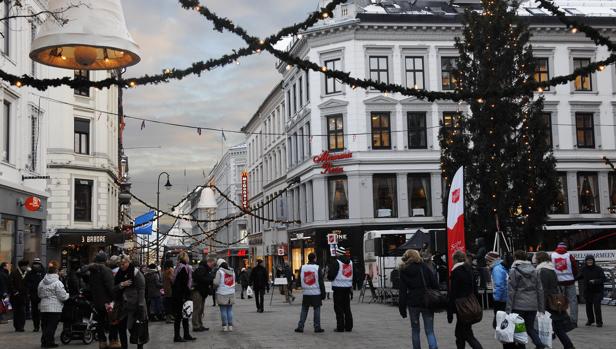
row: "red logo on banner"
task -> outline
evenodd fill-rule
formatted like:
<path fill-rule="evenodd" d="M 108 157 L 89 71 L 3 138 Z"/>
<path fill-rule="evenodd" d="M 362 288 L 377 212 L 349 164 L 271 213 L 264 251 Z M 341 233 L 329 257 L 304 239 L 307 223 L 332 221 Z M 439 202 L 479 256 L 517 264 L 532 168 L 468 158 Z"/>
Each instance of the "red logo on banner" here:
<path fill-rule="evenodd" d="M 352 265 L 350 264 L 343 264 L 343 271 L 342 273 L 344 277 L 348 278 L 352 277 L 352 273 L 353 273 L 352 269 Z"/>
<path fill-rule="evenodd" d="M 25 207 L 28 211 L 35 212 L 39 210 L 41 206 L 41 200 L 34 196 L 32 196 L 27 198 L 24 204 Z"/>
<path fill-rule="evenodd" d="M 452 203 L 456 203 L 459 202 L 460 198 L 460 188 L 456 189 L 452 192 Z"/>
<path fill-rule="evenodd" d="M 311 286 L 315 284 L 316 282 L 316 277 L 314 272 L 312 271 L 305 271 L 304 274 L 304 283 L 309 286 Z"/>
<path fill-rule="evenodd" d="M 234 279 L 233 275 L 230 275 L 225 273 L 224 276 L 224 284 L 229 287 L 233 286 L 234 284 Z"/>

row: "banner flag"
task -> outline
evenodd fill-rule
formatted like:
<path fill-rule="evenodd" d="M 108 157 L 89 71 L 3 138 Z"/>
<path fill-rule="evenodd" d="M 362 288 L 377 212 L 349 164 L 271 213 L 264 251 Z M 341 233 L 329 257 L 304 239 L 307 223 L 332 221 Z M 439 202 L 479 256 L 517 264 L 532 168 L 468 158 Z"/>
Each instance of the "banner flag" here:
<path fill-rule="evenodd" d="M 460 167 L 455 174 L 450 189 L 448 199 L 447 222 L 448 252 L 448 264 L 450 272 L 453 267 L 453 261 L 452 256 L 457 250 L 466 251 L 465 243 L 464 220 L 464 190 L 463 167 Z"/>

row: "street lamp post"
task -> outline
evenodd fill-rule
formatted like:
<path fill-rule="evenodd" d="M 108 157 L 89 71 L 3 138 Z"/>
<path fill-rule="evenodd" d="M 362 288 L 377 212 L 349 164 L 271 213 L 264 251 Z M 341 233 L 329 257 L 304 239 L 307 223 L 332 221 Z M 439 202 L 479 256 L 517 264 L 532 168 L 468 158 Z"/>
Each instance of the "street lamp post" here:
<path fill-rule="evenodd" d="M 168 191 L 172 186 L 170 182 L 169 174 L 163 171 L 158 175 L 157 190 L 157 206 L 156 219 L 157 223 L 156 230 L 156 264 L 160 266 L 160 258 L 159 254 L 160 250 L 160 213 L 159 215 L 160 209 L 160 185 L 161 175 L 167 175 L 167 180 L 164 186 Z"/>

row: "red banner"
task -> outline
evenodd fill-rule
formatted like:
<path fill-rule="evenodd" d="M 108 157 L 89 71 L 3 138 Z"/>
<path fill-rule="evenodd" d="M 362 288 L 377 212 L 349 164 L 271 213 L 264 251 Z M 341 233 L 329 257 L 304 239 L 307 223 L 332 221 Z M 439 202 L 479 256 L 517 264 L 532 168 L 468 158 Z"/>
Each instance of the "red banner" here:
<path fill-rule="evenodd" d="M 449 194 L 448 201 L 447 221 L 448 251 L 448 264 L 450 272 L 453 267 L 453 255 L 457 250 L 466 251 L 465 243 L 464 220 L 464 194 L 463 167 L 460 167 L 453 178 Z"/>

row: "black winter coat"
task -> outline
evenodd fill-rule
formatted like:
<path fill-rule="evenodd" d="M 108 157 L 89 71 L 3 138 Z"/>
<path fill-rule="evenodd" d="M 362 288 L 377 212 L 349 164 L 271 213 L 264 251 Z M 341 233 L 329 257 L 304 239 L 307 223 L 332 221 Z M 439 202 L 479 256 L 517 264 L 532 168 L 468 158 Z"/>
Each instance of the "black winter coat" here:
<path fill-rule="evenodd" d="M 581 278 L 584 283 L 584 294 L 589 294 L 602 293 L 604 290 L 604 285 L 606 281 L 606 277 L 604 272 L 602 268 L 594 264 L 592 267 L 584 266 L 581 271 Z"/>
<path fill-rule="evenodd" d="M 455 299 L 462 298 L 476 293 L 476 290 L 473 273 L 471 267 L 466 263 L 456 268 L 451 272 L 450 285 L 448 300 L 448 314 L 456 313 Z"/>
<path fill-rule="evenodd" d="M 9 273 L 5 269 L 1 269 L 0 272 L 0 297 L 2 297 L 9 293 L 10 285 L 9 277 Z"/>
<path fill-rule="evenodd" d="M 36 302 L 40 301 L 40 298 L 38 296 L 38 285 L 43 279 L 45 275 L 45 269 L 41 263 L 33 263 L 32 268 L 25 276 L 24 281 L 28 290 L 28 294 L 31 299 Z"/>
<path fill-rule="evenodd" d="M 250 276 L 250 285 L 256 290 L 265 290 L 268 285 L 268 274 L 266 268 L 259 264 L 252 269 Z"/>
<path fill-rule="evenodd" d="M 429 267 L 424 263 L 411 263 L 406 265 L 400 270 L 399 291 L 399 308 L 401 312 L 406 312 L 407 307 L 418 308 L 425 308 L 424 296 L 426 288 L 438 290 L 438 283 L 435 275 Z"/>
<path fill-rule="evenodd" d="M 10 284 L 9 288 L 10 292 L 10 298 L 12 302 L 25 302 L 27 295 L 27 288 L 25 283 L 24 278 L 16 266 L 9 276 L 10 280 Z"/>
<path fill-rule="evenodd" d="M 105 265 L 97 263 L 92 263 L 86 267 L 88 274 L 88 286 L 94 305 L 97 309 L 103 309 L 105 305 L 113 301 L 114 297 L 114 279 L 112 271 Z"/>
<path fill-rule="evenodd" d="M 172 292 L 173 298 L 179 301 L 183 302 L 191 298 L 191 291 L 188 285 L 189 277 L 188 273 L 184 267 L 183 269 L 179 271 L 173 283 L 172 288 Z"/>
<path fill-rule="evenodd" d="M 205 299 L 208 295 L 213 284 L 213 279 L 212 270 L 205 261 L 202 261 L 193 273 L 193 284 L 195 289 L 200 293 L 201 297 Z"/>

